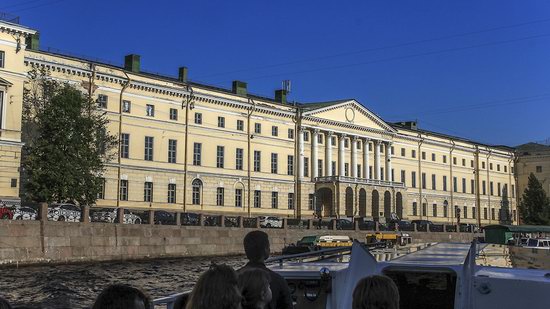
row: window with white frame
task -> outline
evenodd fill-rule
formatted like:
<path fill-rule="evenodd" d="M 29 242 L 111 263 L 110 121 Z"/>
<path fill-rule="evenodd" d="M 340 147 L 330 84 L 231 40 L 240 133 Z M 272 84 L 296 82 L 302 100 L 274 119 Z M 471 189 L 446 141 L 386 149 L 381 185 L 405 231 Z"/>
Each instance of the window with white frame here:
<path fill-rule="evenodd" d="M 146 116 L 153 117 L 155 116 L 155 106 L 151 104 L 146 104 Z"/>

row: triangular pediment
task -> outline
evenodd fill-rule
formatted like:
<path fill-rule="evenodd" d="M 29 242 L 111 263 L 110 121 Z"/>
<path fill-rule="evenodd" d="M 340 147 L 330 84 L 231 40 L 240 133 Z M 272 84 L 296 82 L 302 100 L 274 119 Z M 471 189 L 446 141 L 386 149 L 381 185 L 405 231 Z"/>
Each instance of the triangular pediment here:
<path fill-rule="evenodd" d="M 372 129 L 384 131 L 395 132 L 394 128 L 354 99 L 329 102 L 305 104 L 303 106 L 304 111 L 303 116 L 307 116 L 343 123 L 351 124 Z"/>

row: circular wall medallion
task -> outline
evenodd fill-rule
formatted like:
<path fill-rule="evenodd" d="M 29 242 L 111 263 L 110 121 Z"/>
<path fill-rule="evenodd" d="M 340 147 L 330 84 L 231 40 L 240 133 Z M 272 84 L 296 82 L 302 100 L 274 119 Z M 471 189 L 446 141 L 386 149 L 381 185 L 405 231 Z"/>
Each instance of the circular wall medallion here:
<path fill-rule="evenodd" d="M 345 114 L 346 120 L 349 122 L 353 122 L 355 117 L 355 112 L 353 108 L 349 107 L 347 109 L 346 107 Z"/>

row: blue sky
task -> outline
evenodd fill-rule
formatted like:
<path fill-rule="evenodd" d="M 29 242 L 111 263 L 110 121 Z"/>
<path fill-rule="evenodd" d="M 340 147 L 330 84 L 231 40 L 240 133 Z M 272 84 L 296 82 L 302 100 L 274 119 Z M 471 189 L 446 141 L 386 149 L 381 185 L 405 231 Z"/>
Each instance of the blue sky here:
<path fill-rule="evenodd" d="M 448 1 L 439 0 L 427 1 L 264 1 L 260 0 L 240 1 L 144 1 L 100 0 L 88 1 L 66 0 L 2 0 L 0 10 L 21 16 L 21 23 L 41 31 L 41 45 L 121 64 L 124 54 L 135 53 L 142 55 L 142 69 L 175 76 L 178 66 L 189 66 L 189 79 L 229 88 L 232 80 L 248 81 L 249 92 L 270 97 L 285 78 L 292 81 L 291 101 L 310 102 L 354 98 L 387 121 L 418 120 L 421 128 L 473 139 L 486 143 L 513 145 L 550 138 L 550 1 L 478 1 L 474 0 Z"/>

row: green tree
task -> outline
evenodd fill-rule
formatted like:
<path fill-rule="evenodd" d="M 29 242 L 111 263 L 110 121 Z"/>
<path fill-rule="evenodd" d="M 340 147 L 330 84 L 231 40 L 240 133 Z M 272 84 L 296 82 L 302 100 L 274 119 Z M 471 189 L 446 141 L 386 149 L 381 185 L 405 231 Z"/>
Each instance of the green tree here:
<path fill-rule="evenodd" d="M 92 98 L 72 85 L 54 80 L 44 71 L 32 71 L 24 93 L 22 138 L 25 143 L 22 156 L 24 196 L 27 200 L 38 202 L 59 202 L 72 201 L 82 205 L 94 204 L 103 184 L 102 174 L 105 168 L 104 164 L 114 156 L 111 150 L 116 146 L 116 138 L 108 134 L 106 128 L 108 121 L 104 112 L 100 111 Z"/>
<path fill-rule="evenodd" d="M 519 207 L 520 212 L 523 222 L 527 224 L 540 225 L 550 225 L 550 201 L 547 196 L 540 183 L 533 173 L 531 173 L 528 180 L 528 185 L 523 194 Z"/>

